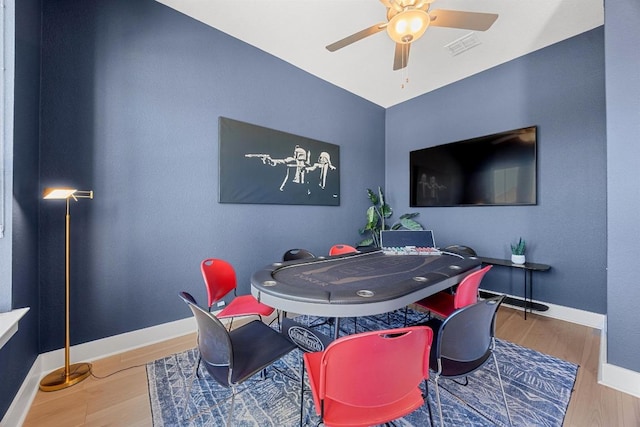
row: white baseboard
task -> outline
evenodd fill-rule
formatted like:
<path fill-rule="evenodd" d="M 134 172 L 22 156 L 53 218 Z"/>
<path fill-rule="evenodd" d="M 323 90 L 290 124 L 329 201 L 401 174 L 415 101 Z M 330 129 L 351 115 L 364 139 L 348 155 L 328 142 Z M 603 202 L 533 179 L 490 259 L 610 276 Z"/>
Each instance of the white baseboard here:
<path fill-rule="evenodd" d="M 89 362 L 104 358 L 113 355 L 192 333 L 196 331 L 196 323 L 192 316 L 184 319 L 150 327 L 73 346 L 70 349 L 70 363 Z M 41 378 L 51 371 L 60 367 L 64 364 L 64 349 L 61 349 L 40 354 L 36 359 L 6 414 L 0 422 L 0 426 L 7 427 L 21 426 L 25 418 L 38 390 Z"/>
<path fill-rule="evenodd" d="M 32 366 L 16 395 L 4 416 L 0 422 L 0 426 L 5 427 L 22 426 L 31 405 L 39 388 L 39 383 L 41 376 L 42 369 L 40 365 L 41 357 L 38 356 Z"/>
<path fill-rule="evenodd" d="M 196 331 L 196 324 L 194 318 L 190 317 L 176 321 L 150 327 L 97 340 L 73 346 L 70 350 L 70 363 L 89 362 L 163 341 L 188 334 Z M 43 374 L 56 369 L 64 364 L 64 349 L 60 349 L 41 354 Z"/>
<path fill-rule="evenodd" d="M 604 327 L 601 336 L 598 377 L 598 383 L 638 398 L 640 398 L 640 373 L 607 363 L 607 325 L 605 320 Z"/>
<path fill-rule="evenodd" d="M 638 398 L 640 398 L 640 373 L 620 367 L 606 363 L 601 363 L 599 371 L 599 384 L 606 386 Z"/>
<path fill-rule="evenodd" d="M 550 308 L 546 311 L 533 311 L 535 314 L 556 319 L 578 324 L 589 327 L 601 330 L 603 329 L 606 316 L 603 314 L 595 313 L 582 310 L 548 303 L 548 302 L 533 300 L 533 302 L 545 305 Z M 502 305 L 523 311 L 523 307 L 518 307 L 503 303 Z M 506 294 L 504 295 L 517 299 L 522 299 L 522 297 Z M 486 292 L 495 293 L 494 291 L 486 290 Z"/>

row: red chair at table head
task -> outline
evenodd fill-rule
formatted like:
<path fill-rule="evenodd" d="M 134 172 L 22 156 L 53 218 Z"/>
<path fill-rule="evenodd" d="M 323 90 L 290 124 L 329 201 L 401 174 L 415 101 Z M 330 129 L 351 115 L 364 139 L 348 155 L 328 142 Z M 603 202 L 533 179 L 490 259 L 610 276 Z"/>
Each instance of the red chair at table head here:
<path fill-rule="evenodd" d="M 261 303 L 251 295 L 244 295 L 238 296 L 236 293 L 237 286 L 235 270 L 231 264 L 224 260 L 212 258 L 208 258 L 201 262 L 201 270 L 206 287 L 208 296 L 208 308 L 210 312 L 212 307 L 232 291 L 235 297 L 229 304 L 216 315 L 217 318 L 230 318 L 253 315 L 260 316 L 269 316 L 274 312 L 274 308 L 268 306 Z"/>

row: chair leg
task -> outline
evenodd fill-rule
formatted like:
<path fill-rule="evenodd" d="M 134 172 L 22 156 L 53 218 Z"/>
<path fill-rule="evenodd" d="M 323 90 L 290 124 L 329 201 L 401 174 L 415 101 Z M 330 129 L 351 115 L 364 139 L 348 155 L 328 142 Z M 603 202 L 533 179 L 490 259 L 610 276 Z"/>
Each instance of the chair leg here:
<path fill-rule="evenodd" d="M 438 378 L 436 375 L 435 381 L 436 397 L 438 408 L 440 422 L 440 426 L 442 427 L 444 426 L 443 419 L 441 404 L 439 390 L 438 382 Z"/>
<path fill-rule="evenodd" d="M 509 425 L 512 426 L 512 422 L 507 402 L 506 396 L 503 385 L 497 361 L 497 359 L 494 352 L 492 352 L 493 359 L 495 366 L 503 398 L 507 415 L 509 421 Z"/>
<path fill-rule="evenodd" d="M 192 387 L 196 377 L 198 374 L 198 370 L 200 362 L 200 356 L 198 356 L 198 361 L 197 363 L 194 371 L 189 382 L 189 386 L 187 388 L 185 398 L 185 407 L 184 405 L 185 409 L 189 403 L 191 392 Z"/>
<path fill-rule="evenodd" d="M 226 427 L 231 427 L 233 418 L 232 419 L 236 393 L 235 387 L 232 387 L 232 390 L 231 403 L 227 417 Z"/>
<path fill-rule="evenodd" d="M 301 359 L 301 371 L 300 375 L 301 381 L 301 388 L 300 401 L 301 399 L 300 408 L 300 427 L 304 426 L 303 425 L 303 420 L 304 398 L 304 382 L 305 370 L 304 361 L 305 360 Z"/>
<path fill-rule="evenodd" d="M 425 393 L 424 398 L 427 404 L 430 422 L 430 426 L 432 427 L 434 426 L 431 406 L 429 400 L 429 393 L 428 380 L 424 380 L 425 388 Z"/>
<path fill-rule="evenodd" d="M 199 354 L 195 370 L 195 376 L 199 378 L 199 367 L 201 363 L 201 357 Z"/>
<path fill-rule="evenodd" d="M 456 378 L 452 378 L 451 381 L 455 382 L 455 383 L 460 385 L 463 386 L 468 386 L 469 381 L 468 380 L 468 376 L 464 376 L 465 380 L 464 382 L 458 382 Z"/>

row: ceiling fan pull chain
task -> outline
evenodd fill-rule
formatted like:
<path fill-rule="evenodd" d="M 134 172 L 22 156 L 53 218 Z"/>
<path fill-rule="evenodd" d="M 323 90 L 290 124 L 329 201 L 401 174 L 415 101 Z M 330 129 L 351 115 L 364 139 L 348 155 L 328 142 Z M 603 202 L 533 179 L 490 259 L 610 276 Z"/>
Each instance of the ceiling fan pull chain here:
<path fill-rule="evenodd" d="M 404 89 L 405 87 L 405 82 L 408 86 L 409 80 L 408 66 L 407 68 L 406 65 L 408 64 L 404 63 L 404 57 L 403 59 L 403 67 L 401 73 L 401 89 Z"/>

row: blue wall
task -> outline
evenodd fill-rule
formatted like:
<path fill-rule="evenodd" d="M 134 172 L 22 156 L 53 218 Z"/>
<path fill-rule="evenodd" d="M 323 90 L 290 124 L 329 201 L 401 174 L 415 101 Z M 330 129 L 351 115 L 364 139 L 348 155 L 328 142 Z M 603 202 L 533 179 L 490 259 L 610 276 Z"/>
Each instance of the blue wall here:
<path fill-rule="evenodd" d="M 640 231 L 640 188 L 638 184 L 637 171 L 640 164 L 640 91 L 640 58 L 637 47 L 640 42 L 640 4 L 635 0 L 622 0 L 608 3 L 605 18 L 607 105 L 608 193 L 608 287 L 607 292 L 608 334 L 607 363 L 640 372 L 640 330 L 638 326 L 638 313 L 640 265 L 637 259 Z"/>
<path fill-rule="evenodd" d="M 433 229 L 439 246 L 463 244 L 473 247 L 483 257 L 510 258 L 509 244 L 521 236 L 527 241 L 527 261 L 552 265 L 550 272 L 534 274 L 534 299 L 599 313 L 606 313 L 606 149 L 603 27 L 596 29 L 473 76 L 389 109 L 386 118 L 386 185 L 394 206 L 419 212 L 423 225 Z M 425 208 L 409 209 L 409 151 L 521 127 L 538 125 L 538 202 L 536 206 Z M 483 287 L 516 295 L 523 295 L 523 272 L 495 267 L 483 282 Z"/>
<path fill-rule="evenodd" d="M 39 192 L 38 175 L 40 44 L 40 0 L 22 0 L 15 3 L 15 81 L 13 170 L 12 234 L 4 238 L 11 240 L 13 254 L 11 263 L 12 275 L 11 303 L 13 308 L 31 307 L 20 322 L 17 332 L 0 351 L 0 360 L 2 383 L 0 390 L 0 420 L 4 415 L 36 358 L 39 352 L 38 343 L 39 339 L 38 330 L 39 301 L 37 260 L 38 246 L 38 207 L 37 196 Z"/>
<path fill-rule="evenodd" d="M 487 256 L 507 257 L 509 242 L 521 234 L 530 241 L 529 259 L 554 265 L 552 272 L 536 275 L 536 299 L 609 314 L 609 362 L 640 372 L 640 338 L 635 328 L 638 267 L 636 260 L 640 199 L 634 174 L 640 153 L 631 141 L 640 133 L 638 63 L 632 38 L 640 19 L 636 0 L 623 0 L 607 6 L 606 46 L 600 28 L 385 111 L 223 34 L 187 18 L 151 0 L 44 0 L 42 14 L 42 57 L 40 51 L 40 0 L 20 0 L 16 6 L 16 93 L 12 286 L 14 307 L 32 307 L 17 333 L 0 352 L 4 386 L 0 388 L 0 417 L 4 414 L 38 353 L 63 346 L 63 205 L 52 201 L 37 205 L 41 187 L 65 183 L 96 191 L 96 199 L 72 205 L 73 257 L 72 340 L 75 344 L 188 316 L 174 294 L 183 288 L 205 298 L 197 263 L 206 256 L 226 257 L 238 267 L 241 291 L 247 292 L 250 273 L 291 247 L 303 246 L 320 253 L 337 241 L 354 242 L 368 202 L 363 189 L 383 184 L 397 213 L 408 209 L 408 154 L 409 150 L 537 123 L 540 133 L 539 204 L 533 207 L 420 209 L 420 221 L 435 229 L 440 245 L 465 242 Z M 326 207 L 221 205 L 217 203 L 217 117 L 222 115 L 340 145 L 342 158 L 342 206 Z M 520 293 L 520 287 L 508 288 L 509 272 L 493 273 L 491 286 L 512 293 Z M 607 143 L 605 147 L 604 82 L 607 86 Z M 42 154 L 40 175 L 38 169 L 38 129 Z M 606 249 L 610 258 L 608 278 L 604 272 Z M 42 64 L 41 101 L 37 92 Z M 39 129 L 38 105 L 43 117 Z M 604 46 L 607 72 L 604 77 Z M 40 239 L 37 225 L 40 208 Z M 32 266 L 40 258 L 39 270 Z"/>
<path fill-rule="evenodd" d="M 357 243 L 367 207 L 365 188 L 384 184 L 384 109 L 321 80 L 263 52 L 151 0 L 134 1 L 69 0 L 44 2 L 43 23 L 41 156 L 41 186 L 67 184 L 96 191 L 94 201 L 82 200 L 72 205 L 72 344 L 96 339 L 186 317 L 188 313 L 176 294 L 185 289 L 204 301 L 205 291 L 198 263 L 206 257 L 227 258 L 237 269 L 240 293 L 248 293 L 251 272 L 280 258 L 288 248 L 304 247 L 318 254 L 326 254 L 332 243 Z M 218 120 L 220 115 L 314 139 L 341 145 L 341 207 L 218 204 Z M 64 203 L 41 202 L 41 266 L 42 275 L 41 352 L 61 347 L 64 328 L 56 321 L 63 310 L 63 257 Z"/>

